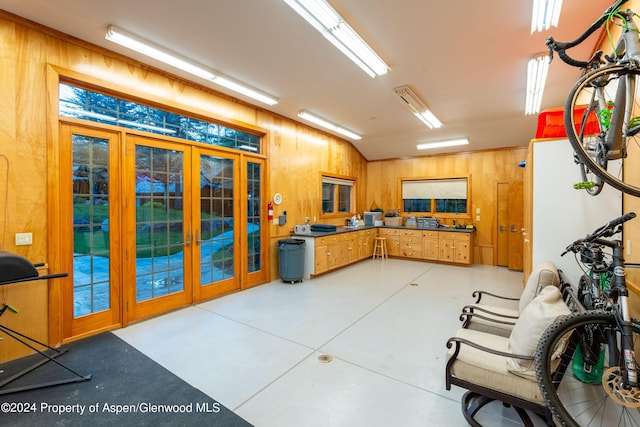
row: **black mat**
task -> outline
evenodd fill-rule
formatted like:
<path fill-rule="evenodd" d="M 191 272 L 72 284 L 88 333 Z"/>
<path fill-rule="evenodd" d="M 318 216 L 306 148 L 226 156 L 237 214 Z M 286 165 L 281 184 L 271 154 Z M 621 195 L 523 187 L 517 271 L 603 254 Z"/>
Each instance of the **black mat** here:
<path fill-rule="evenodd" d="M 104 333 L 65 346 L 68 352 L 58 357 L 59 361 L 82 375 L 91 374 L 92 378 L 86 381 L 8 394 L 0 395 L 0 426 L 86 426 L 116 425 L 125 426 L 165 426 L 192 425 L 230 427 L 252 427 L 250 424 L 199 390 L 191 386 L 111 333 Z M 4 386 L 3 389 L 73 377 L 71 373 L 52 362 L 48 362 L 34 371 Z M 43 359 L 39 354 L 0 365 L 0 381 L 21 370 L 32 361 Z"/>

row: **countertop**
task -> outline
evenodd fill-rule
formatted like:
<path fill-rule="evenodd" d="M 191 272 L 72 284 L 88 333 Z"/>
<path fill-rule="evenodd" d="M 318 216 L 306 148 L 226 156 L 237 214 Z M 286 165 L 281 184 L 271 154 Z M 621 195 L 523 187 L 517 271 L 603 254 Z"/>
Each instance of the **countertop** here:
<path fill-rule="evenodd" d="M 422 228 L 407 226 L 390 226 L 384 225 L 382 226 L 364 226 L 356 227 L 338 226 L 336 231 L 324 232 L 311 231 L 310 233 L 299 234 L 294 232 L 291 236 L 304 237 L 320 237 L 345 233 L 363 230 L 383 228 L 388 229 L 402 229 L 413 230 L 450 231 L 455 232 L 470 233 L 475 231 L 475 229 L 459 228 L 445 226 L 431 227 L 420 227 Z"/>

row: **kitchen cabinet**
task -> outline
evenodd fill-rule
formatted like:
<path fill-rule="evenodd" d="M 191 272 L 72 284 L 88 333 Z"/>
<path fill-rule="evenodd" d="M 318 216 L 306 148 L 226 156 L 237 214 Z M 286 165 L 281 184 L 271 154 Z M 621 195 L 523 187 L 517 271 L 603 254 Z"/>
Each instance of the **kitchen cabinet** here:
<path fill-rule="evenodd" d="M 411 258 L 422 258 L 422 254 L 423 238 L 421 230 L 413 229 L 401 229 L 399 233 L 399 240 L 398 255 L 401 256 Z"/>
<path fill-rule="evenodd" d="M 422 231 L 422 255 L 423 259 L 430 260 L 439 260 L 439 231 Z"/>
<path fill-rule="evenodd" d="M 400 239 L 400 229 L 394 228 L 378 228 L 378 236 L 382 237 L 386 237 L 386 242 L 387 254 L 390 256 L 396 256 L 400 255 L 399 253 Z"/>
<path fill-rule="evenodd" d="M 315 239 L 315 244 L 314 257 L 315 275 L 333 269 L 339 265 L 340 255 L 340 241 L 338 235 L 332 235 Z"/>
<path fill-rule="evenodd" d="M 467 264 L 471 263 L 471 233 L 453 232 L 439 232 L 439 260 L 441 261 Z"/>
<path fill-rule="evenodd" d="M 304 239 L 306 243 L 304 277 L 308 278 L 372 257 L 375 236 L 386 237 L 387 252 L 389 256 L 418 260 L 445 262 L 453 264 L 466 265 L 472 264 L 473 242 L 473 233 L 465 230 L 455 231 L 447 231 L 429 230 L 401 227 L 380 227 L 361 230 L 340 231 L 334 234 L 329 233 L 319 236 L 312 236 L 296 234 L 296 238 Z"/>

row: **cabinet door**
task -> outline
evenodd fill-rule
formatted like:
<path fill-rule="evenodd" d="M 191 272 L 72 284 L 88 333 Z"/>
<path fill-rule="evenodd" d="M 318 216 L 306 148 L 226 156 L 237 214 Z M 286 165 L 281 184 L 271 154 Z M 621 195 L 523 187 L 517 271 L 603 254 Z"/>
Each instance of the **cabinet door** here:
<path fill-rule="evenodd" d="M 325 243 L 324 245 L 318 246 L 315 247 L 314 258 L 314 274 L 319 274 L 324 272 L 328 270 L 328 254 L 327 256 L 328 247 Z M 316 239 L 316 246 L 318 243 L 320 239 Z"/>
<path fill-rule="evenodd" d="M 468 264 L 470 263 L 470 246 L 468 241 L 464 240 L 456 240 L 455 243 L 454 258 L 454 262 Z"/>
<path fill-rule="evenodd" d="M 439 241 L 436 235 L 436 238 L 432 238 L 428 237 L 423 238 L 423 247 L 422 256 L 424 259 L 435 260 L 439 260 Z"/>
<path fill-rule="evenodd" d="M 471 264 L 471 234 L 461 233 L 456 235 L 454 239 L 454 262 L 465 264 Z"/>
<path fill-rule="evenodd" d="M 454 248 L 453 239 L 445 238 L 441 238 L 439 241 L 439 260 L 443 261 L 447 261 L 449 262 L 453 261 L 454 253 L 453 246 Z"/>
<path fill-rule="evenodd" d="M 337 267 L 340 265 L 341 257 L 340 243 L 338 242 L 327 245 L 327 265 L 329 270 Z"/>

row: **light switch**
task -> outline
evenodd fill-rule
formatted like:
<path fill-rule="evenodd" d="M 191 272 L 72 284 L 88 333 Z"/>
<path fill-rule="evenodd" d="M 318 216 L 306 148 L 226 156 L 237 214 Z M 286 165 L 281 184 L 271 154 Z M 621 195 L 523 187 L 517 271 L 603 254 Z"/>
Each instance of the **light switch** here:
<path fill-rule="evenodd" d="M 476 209 L 476 214 L 480 214 L 480 209 L 478 206 Z"/>
<path fill-rule="evenodd" d="M 480 221 L 480 216 L 478 215 L 477 214 L 476 219 L 477 222 Z"/>
<path fill-rule="evenodd" d="M 274 225 L 279 225 L 280 222 L 278 217 L 274 217 L 273 222 Z"/>
<path fill-rule="evenodd" d="M 25 245 L 31 245 L 32 243 L 32 233 L 28 232 L 30 233 L 16 233 L 15 236 L 15 244 L 16 246 Z"/>

